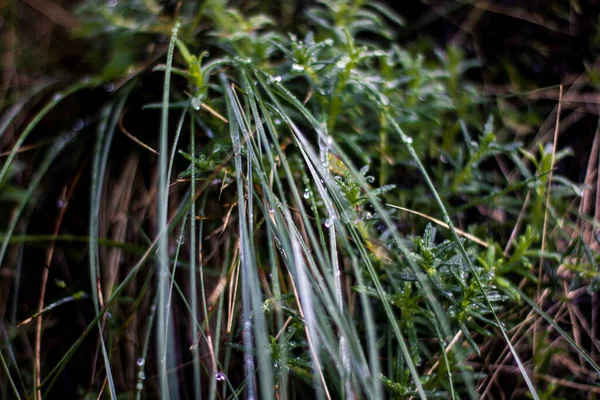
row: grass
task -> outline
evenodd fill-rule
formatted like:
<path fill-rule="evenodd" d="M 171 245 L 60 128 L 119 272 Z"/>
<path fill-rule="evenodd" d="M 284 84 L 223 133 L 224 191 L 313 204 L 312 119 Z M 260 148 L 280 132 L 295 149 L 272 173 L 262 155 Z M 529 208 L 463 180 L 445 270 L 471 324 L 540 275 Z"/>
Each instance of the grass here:
<path fill-rule="evenodd" d="M 538 142 L 528 151 L 501 110 L 463 77 L 478 64 L 465 58 L 458 46 L 442 50 L 400 48 L 394 41 L 395 30 L 404 30 L 404 20 L 383 4 L 360 1 L 322 1 L 308 10 L 293 33 L 284 31 L 257 5 L 230 9 L 224 1 L 182 2 L 172 9 L 150 0 L 124 2 L 89 2 L 79 8 L 79 35 L 97 42 L 107 57 L 99 73 L 53 95 L 54 86 L 43 86 L 5 103 L 0 138 L 7 151 L 0 172 L 2 211 L 0 266 L 3 307 L 0 388 L 3 398 L 187 398 L 231 399 L 356 398 L 478 398 L 482 397 L 593 398 L 600 391 L 597 341 L 598 237 L 590 235 L 596 222 L 578 207 L 589 199 L 588 186 L 569 181 L 556 167 L 573 155 L 553 143 Z M 67 129 L 43 125 L 71 97 L 97 100 L 102 106 L 77 116 L 82 123 Z M 153 45 L 146 64 L 135 64 L 143 43 Z M 558 135 L 561 108 L 553 115 Z"/>

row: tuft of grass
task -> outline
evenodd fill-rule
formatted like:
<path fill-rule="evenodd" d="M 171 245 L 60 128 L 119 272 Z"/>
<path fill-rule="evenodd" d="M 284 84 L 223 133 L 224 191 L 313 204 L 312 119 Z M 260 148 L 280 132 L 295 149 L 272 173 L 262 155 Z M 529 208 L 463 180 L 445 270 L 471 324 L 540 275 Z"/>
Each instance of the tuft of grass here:
<path fill-rule="evenodd" d="M 598 357 L 596 330 L 573 299 L 595 299 L 598 286 L 598 244 L 579 234 L 585 217 L 576 207 L 582 187 L 552 169 L 571 153 L 540 144 L 535 153 L 526 149 L 502 114 L 462 76 L 478 63 L 466 59 L 459 48 L 415 51 L 400 47 L 393 38 L 406 22 L 383 4 L 354 0 L 322 0 L 306 11 L 294 33 L 281 30 L 260 4 L 231 9 L 225 1 L 182 2 L 173 8 L 152 0 L 124 2 L 91 1 L 80 7 L 79 35 L 101 41 L 109 57 L 96 77 L 84 79 L 51 97 L 13 139 L 0 171 L 2 211 L 0 267 L 11 272 L 1 279 L 14 303 L 20 299 L 19 290 L 40 286 L 41 306 L 37 311 L 13 308 L 13 316 L 2 315 L 0 357 L 4 373 L 1 387 L 4 398 L 50 398 L 62 392 L 85 398 L 216 398 L 284 399 L 312 396 L 319 398 L 478 398 L 489 394 L 500 370 L 514 361 L 508 393 L 539 398 L 597 389 Z M 89 122 L 63 133 L 40 135 L 40 124 L 67 98 L 78 96 L 83 89 L 103 98 L 100 109 L 80 117 Z M 75 166 L 89 177 L 74 185 L 52 236 L 39 221 L 54 221 L 59 174 Z M 41 93 L 35 90 L 9 107 L 0 125 L 0 139 Z M 48 241 L 55 251 L 38 283 L 26 267 L 38 260 L 32 250 Z M 136 64 L 140 43 L 150 43 L 159 35 L 146 62 Z M 53 349 L 57 326 L 72 333 Z M 33 337 L 37 344 L 32 356 L 20 348 Z M 91 371 L 77 371 L 84 356 L 92 359 Z M 69 163 L 59 159 L 67 148 L 76 155 Z M 557 381 L 575 365 L 580 369 L 568 380 Z M 568 346 L 568 352 L 552 352 L 553 345 Z M 132 178 L 121 179 L 127 164 Z M 85 271 L 78 267 L 84 259 L 90 267 Z M 561 321 L 568 312 L 573 326 Z M 36 150 L 20 154 L 26 145 Z M 548 330 L 536 336 L 536 326 Z M 54 278 L 59 267 L 65 276 Z"/>

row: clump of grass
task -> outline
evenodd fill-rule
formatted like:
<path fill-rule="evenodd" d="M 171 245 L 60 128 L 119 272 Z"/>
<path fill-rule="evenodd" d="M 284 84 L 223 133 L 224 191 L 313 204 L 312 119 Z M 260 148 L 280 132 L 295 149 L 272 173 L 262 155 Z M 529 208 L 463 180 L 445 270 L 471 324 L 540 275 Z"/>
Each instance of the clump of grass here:
<path fill-rule="evenodd" d="M 82 8 L 82 34 L 107 42 L 111 58 L 97 77 L 75 84 L 47 103 L 15 141 L 0 173 L 0 182 L 14 211 L 3 230 L 0 265 L 14 271 L 12 302 L 18 302 L 27 250 L 37 243 L 60 250 L 63 265 L 69 272 L 80 260 L 88 261 L 90 272 L 51 282 L 45 269 L 38 309 L 25 315 L 15 309 L 4 320 L 2 348 L 3 392 L 19 398 L 53 396 L 63 377 L 72 391 L 85 397 L 232 398 L 284 399 L 310 395 L 319 398 L 479 398 L 496 376 L 487 361 L 498 356 L 514 360 L 515 393 L 525 387 L 535 399 L 558 390 L 537 379 L 547 375 L 555 355 L 540 345 L 552 341 L 568 344 L 587 372 L 571 380 L 582 390 L 593 387 L 591 374 L 600 372 L 595 356 L 585 351 L 580 334 L 558 324 L 559 290 L 552 286 L 567 282 L 552 275 L 559 266 L 580 272 L 576 285 L 596 291 L 598 257 L 585 240 L 568 241 L 576 226 L 572 202 L 581 187 L 550 171 L 552 163 L 570 154 L 541 146 L 536 156 L 511 139 L 511 132 L 481 111 L 485 100 L 461 75 L 476 64 L 464 59 L 458 47 L 418 54 L 393 44 L 393 27 L 403 26 L 403 19 L 381 4 L 361 1 L 324 1 L 307 11 L 300 29 L 292 33 L 280 31 L 273 20 L 258 10 L 228 8 L 224 1 L 179 4 L 174 10 L 162 9 L 156 1 L 139 1 L 109 3 L 91 2 Z M 92 122 L 55 138 L 40 164 L 33 155 L 28 169 L 16 162 L 19 151 L 41 120 L 67 96 L 91 87 L 96 90 L 108 84 L 112 90 L 100 112 L 89 116 Z M 39 183 L 56 181 L 50 168 L 65 148 L 91 149 L 91 165 L 80 155 L 78 173 L 71 178 L 60 200 L 72 217 L 86 215 L 86 232 L 62 224 L 63 210 L 52 236 L 40 236 L 30 231 L 45 196 L 57 193 Z M 51 363 L 44 337 L 54 334 L 49 324 L 70 325 L 54 309 L 77 301 L 80 328 L 73 343 L 63 344 Z M 159 34 L 154 53 L 165 56 L 165 63 L 134 64 L 136 45 L 150 41 Z M 93 366 L 88 376 L 72 372 L 78 352 L 90 353 Z M 523 345 L 544 318 L 552 331 L 531 348 Z M 33 351 L 23 356 L 16 342 L 36 337 Z M 65 196 L 89 199 L 88 206 L 71 206 Z M 533 265 L 542 257 L 543 262 L 539 281 Z M 8 112 L 2 134 L 17 114 Z M 48 269 L 60 262 L 49 253 Z M 52 305 L 43 294 L 52 285 Z M 132 109 L 141 119 L 127 121 Z M 509 163 L 516 172 L 502 176 Z M 555 244 L 541 237 L 551 231 Z M 78 184 L 81 173 L 91 178 Z M 472 216 L 474 209 L 486 218 Z"/>

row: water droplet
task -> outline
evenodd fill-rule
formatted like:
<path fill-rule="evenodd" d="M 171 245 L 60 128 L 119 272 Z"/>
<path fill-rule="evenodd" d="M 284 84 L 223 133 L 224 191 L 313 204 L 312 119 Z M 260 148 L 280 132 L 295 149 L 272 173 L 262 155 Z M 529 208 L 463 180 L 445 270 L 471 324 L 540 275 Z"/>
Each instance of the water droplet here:
<path fill-rule="evenodd" d="M 365 179 L 367 183 L 373 183 L 375 180 L 376 179 L 372 176 L 367 176 Z"/>
<path fill-rule="evenodd" d="M 282 79 L 281 76 L 271 76 L 268 82 L 269 84 L 276 83 L 280 83 Z"/>
<path fill-rule="evenodd" d="M 225 380 L 226 378 L 225 374 L 223 372 L 219 371 L 215 374 L 215 379 L 220 382 Z"/>
<path fill-rule="evenodd" d="M 63 98 L 63 94 L 59 92 L 58 92 L 54 94 L 52 98 L 53 101 L 58 101 L 62 99 Z"/>
<path fill-rule="evenodd" d="M 84 124 L 84 123 L 82 119 L 77 119 L 74 123 L 72 128 L 74 132 L 75 131 L 79 131 L 83 128 Z"/>
<path fill-rule="evenodd" d="M 103 86 L 104 90 L 109 93 L 113 92 L 115 90 L 115 86 L 114 83 L 110 82 Z"/>
<path fill-rule="evenodd" d="M 301 72 L 304 71 L 304 66 L 294 63 L 292 66 L 292 70 L 297 72 Z"/>
<path fill-rule="evenodd" d="M 139 379 L 144 380 L 146 379 L 146 376 L 144 372 L 140 371 L 140 373 L 138 375 Z"/>
<path fill-rule="evenodd" d="M 309 199 L 310 195 L 310 193 L 308 189 L 305 189 L 303 196 L 305 199 Z"/>
<path fill-rule="evenodd" d="M 329 135 L 326 140 L 326 142 L 327 146 L 331 147 L 333 144 L 333 140 Z"/>
<path fill-rule="evenodd" d="M 270 212 L 268 213 L 274 213 L 274 208 L 272 207 L 270 207 L 268 211 Z"/>
<path fill-rule="evenodd" d="M 330 228 L 334 223 L 334 219 L 331 217 L 329 218 L 328 218 L 324 221 L 324 225 L 326 228 Z"/>
<path fill-rule="evenodd" d="M 200 97 L 195 97 L 191 99 L 191 103 L 192 107 L 196 110 L 200 110 L 202 102 L 201 101 Z"/>
<path fill-rule="evenodd" d="M 184 235 L 180 235 L 177 239 L 177 243 L 180 245 L 183 245 L 185 242 L 185 237 Z"/>
<path fill-rule="evenodd" d="M 112 8 L 113 7 L 117 6 L 118 2 L 118 0 L 109 0 L 108 2 L 108 6 Z"/>
<path fill-rule="evenodd" d="M 141 367 L 144 366 L 145 362 L 145 359 L 141 357 L 137 359 L 137 365 Z"/>
<path fill-rule="evenodd" d="M 345 56 L 338 61 L 337 60 L 336 67 L 339 69 L 345 69 L 346 67 L 349 63 L 351 61 L 349 57 Z"/>
<path fill-rule="evenodd" d="M 143 389 L 144 386 L 142 382 L 138 382 L 137 386 L 136 387 L 138 391 L 144 390 Z"/>
<path fill-rule="evenodd" d="M 334 43 L 333 39 L 329 39 L 331 38 L 327 39 L 323 42 L 327 45 L 330 46 L 334 44 Z"/>
<path fill-rule="evenodd" d="M 112 318 L 112 314 L 110 312 L 106 312 L 106 318 Z"/>
<path fill-rule="evenodd" d="M 64 200 L 59 198 L 56 204 L 57 208 L 61 209 L 65 208 L 68 203 Z"/>
<path fill-rule="evenodd" d="M 387 106 L 390 104 L 389 99 L 388 97 L 384 95 L 380 95 L 380 100 L 382 104 L 382 105 Z"/>
<path fill-rule="evenodd" d="M 279 125 L 281 124 L 281 120 L 279 119 L 275 119 L 274 121 L 275 125 Z"/>
<path fill-rule="evenodd" d="M 190 346 L 190 351 L 194 352 L 197 351 L 198 345 L 199 344 L 194 344 Z"/>
<path fill-rule="evenodd" d="M 403 134 L 402 137 L 402 139 L 405 143 L 410 144 L 413 142 L 413 139 L 409 136 Z"/>
<path fill-rule="evenodd" d="M 278 362 L 274 362 L 273 365 L 274 368 L 279 368 L 279 363 Z"/>
<path fill-rule="evenodd" d="M 440 161 L 443 163 L 447 164 L 448 162 L 448 161 L 444 155 L 440 155 Z"/>

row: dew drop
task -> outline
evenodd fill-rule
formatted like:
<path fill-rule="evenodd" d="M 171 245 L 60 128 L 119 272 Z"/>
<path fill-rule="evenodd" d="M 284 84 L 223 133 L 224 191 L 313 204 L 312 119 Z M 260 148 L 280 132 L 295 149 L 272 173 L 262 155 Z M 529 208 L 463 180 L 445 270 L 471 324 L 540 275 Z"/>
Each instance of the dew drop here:
<path fill-rule="evenodd" d="M 54 94 L 52 98 L 53 101 L 57 101 L 62 99 L 63 98 L 63 94 L 59 92 L 58 92 Z"/>
<path fill-rule="evenodd" d="M 310 195 L 309 190 L 307 189 L 305 189 L 303 196 L 305 199 L 309 199 Z"/>
<path fill-rule="evenodd" d="M 144 366 L 145 363 L 145 359 L 141 357 L 137 359 L 137 365 L 140 367 Z"/>
<path fill-rule="evenodd" d="M 448 161 L 444 155 L 440 155 L 440 161 L 443 163 L 447 164 L 448 162 Z"/>
<path fill-rule="evenodd" d="M 200 97 L 194 97 L 193 99 L 192 97 L 191 103 L 192 107 L 196 110 L 200 110 L 201 105 L 201 101 Z"/>
<path fill-rule="evenodd" d="M 301 72 L 304 71 L 304 66 L 294 63 L 292 66 L 292 70 L 297 72 Z"/>
<path fill-rule="evenodd" d="M 177 239 L 177 243 L 180 245 L 183 245 L 185 242 L 185 237 L 184 235 L 180 235 Z"/>
<path fill-rule="evenodd" d="M 331 218 L 327 218 L 324 222 L 324 226 L 327 228 L 330 228 L 333 224 L 333 218 L 329 217 Z"/>
<path fill-rule="evenodd" d="M 106 92 L 111 93 L 115 90 L 115 86 L 114 83 L 110 82 L 106 84 L 103 87 Z"/>
<path fill-rule="evenodd" d="M 219 371 L 215 374 L 215 379 L 220 382 L 225 380 L 226 378 L 225 374 L 223 372 Z"/>
<path fill-rule="evenodd" d="M 108 6 L 112 8 L 113 7 L 117 6 L 118 2 L 118 0 L 109 0 L 108 2 Z"/>
<path fill-rule="evenodd" d="M 367 183 L 373 183 L 375 180 L 376 179 L 372 176 L 367 176 L 365 179 Z"/>
<path fill-rule="evenodd" d="M 57 208 L 61 209 L 65 208 L 68 203 L 64 200 L 59 198 L 56 204 Z"/>
<path fill-rule="evenodd" d="M 279 119 L 275 119 L 274 122 L 276 125 L 280 125 L 281 124 L 281 120 Z"/>
<path fill-rule="evenodd" d="M 84 127 L 84 123 L 82 119 L 76 119 L 74 123 L 72 128 L 74 132 L 75 131 L 79 131 Z"/>

